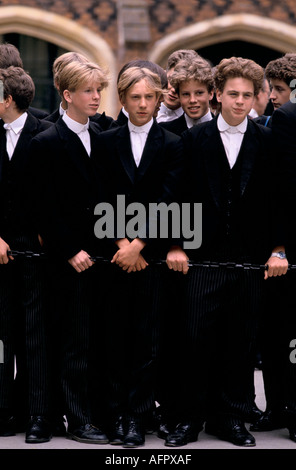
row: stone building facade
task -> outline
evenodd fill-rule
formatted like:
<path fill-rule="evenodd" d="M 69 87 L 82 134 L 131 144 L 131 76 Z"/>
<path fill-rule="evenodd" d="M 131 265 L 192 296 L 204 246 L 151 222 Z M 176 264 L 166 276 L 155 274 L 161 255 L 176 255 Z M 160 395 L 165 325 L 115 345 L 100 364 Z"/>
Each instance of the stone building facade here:
<path fill-rule="evenodd" d="M 84 54 L 109 70 L 111 81 L 107 90 L 103 92 L 101 108 L 109 115 L 116 116 L 119 107 L 116 90 L 116 80 L 118 71 L 125 62 L 135 58 L 147 58 L 165 67 L 168 56 L 176 49 L 185 48 L 194 49 L 212 61 L 213 65 L 224 56 L 235 55 L 250 56 L 265 66 L 266 62 L 287 52 L 296 51 L 296 0 L 243 0 L 239 2 L 235 0 L 24 0 L 0 0 L 0 36 L 3 41 L 11 42 L 12 38 L 21 37 L 23 46 L 20 50 L 37 75 L 45 68 L 50 69 L 51 63 L 57 54 L 70 50 L 75 50 Z M 47 56 L 47 64 L 41 62 L 45 45 L 52 53 Z M 43 82 L 39 77 L 36 86 L 38 92 L 38 84 Z"/>

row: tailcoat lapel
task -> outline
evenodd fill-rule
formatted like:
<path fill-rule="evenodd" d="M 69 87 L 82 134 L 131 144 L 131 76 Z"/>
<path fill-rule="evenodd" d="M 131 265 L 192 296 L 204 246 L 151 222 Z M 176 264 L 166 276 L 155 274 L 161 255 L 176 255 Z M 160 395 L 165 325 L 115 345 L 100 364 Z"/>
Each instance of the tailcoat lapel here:
<path fill-rule="evenodd" d="M 217 125 L 217 119 L 213 119 L 209 124 L 206 130 L 206 135 L 209 137 L 202 143 L 204 163 L 212 196 L 218 208 L 222 207 L 221 206 L 222 177 L 221 166 L 221 160 L 227 158 L 221 137 Z"/>
<path fill-rule="evenodd" d="M 146 143 L 143 152 L 142 157 L 138 169 L 138 181 L 140 181 L 155 158 L 156 160 L 160 147 L 161 149 L 162 137 L 162 133 L 159 125 L 154 121 L 154 122 L 147 137 Z"/>
<path fill-rule="evenodd" d="M 122 166 L 123 166 L 125 171 L 133 184 L 135 180 L 135 165 L 132 152 L 129 129 L 127 124 L 126 124 L 120 128 L 118 132 L 118 136 L 116 144 L 117 153 L 121 162 Z"/>
<path fill-rule="evenodd" d="M 256 158 L 256 154 L 258 151 L 258 140 L 256 137 L 256 132 L 253 126 L 250 125 L 250 122 L 248 122 L 248 126 L 242 142 L 242 143 L 238 158 L 242 155 L 242 166 L 241 173 L 240 190 L 240 194 L 242 197 L 244 193 L 253 171 L 254 166 Z M 243 158 L 245 154 L 247 158 Z"/>
<path fill-rule="evenodd" d="M 79 137 L 75 133 L 70 130 L 61 118 L 56 122 L 57 131 L 63 144 L 65 153 L 69 160 L 74 163 L 78 170 L 80 174 L 84 177 L 86 181 L 90 184 L 92 183 L 90 168 L 90 158 L 87 153 Z"/>

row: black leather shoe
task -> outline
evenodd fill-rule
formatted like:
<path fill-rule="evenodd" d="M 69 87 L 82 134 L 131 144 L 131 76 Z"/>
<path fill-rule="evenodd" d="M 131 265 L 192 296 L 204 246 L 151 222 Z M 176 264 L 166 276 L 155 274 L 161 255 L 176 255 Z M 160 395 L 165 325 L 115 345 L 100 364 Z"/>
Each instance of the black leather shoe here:
<path fill-rule="evenodd" d="M 244 422 L 253 424 L 255 423 L 263 416 L 264 412 L 258 408 L 256 404 L 254 402 L 254 404 L 248 413 L 246 413 L 244 417 L 243 416 Z"/>
<path fill-rule="evenodd" d="M 295 427 L 289 428 L 288 429 L 289 433 L 289 437 L 292 441 L 296 443 L 296 425 Z"/>
<path fill-rule="evenodd" d="M 233 444 L 238 446 L 251 447 L 256 445 L 255 439 L 247 430 L 243 423 L 239 423 L 232 425 L 226 425 L 221 427 L 213 425 L 209 423 L 206 423 L 205 430 L 206 433 L 217 437 L 222 440 L 227 441 Z"/>
<path fill-rule="evenodd" d="M 110 432 L 108 432 L 109 442 L 111 445 L 122 445 L 124 441 L 125 434 L 124 429 L 124 423 L 123 416 L 119 416 L 112 426 L 111 427 Z"/>
<path fill-rule="evenodd" d="M 269 410 L 264 412 L 262 416 L 255 422 L 250 426 L 250 431 L 255 432 L 263 432 L 275 430 L 285 427 L 279 414 L 271 410 Z"/>
<path fill-rule="evenodd" d="M 52 437 L 52 429 L 49 421 L 45 417 L 41 416 L 32 416 L 27 426 L 25 438 L 25 443 L 42 443 L 50 441 Z"/>
<path fill-rule="evenodd" d="M 0 436 L 2 437 L 6 437 L 13 436 L 16 434 L 15 427 L 15 422 L 13 417 L 12 416 L 10 417 L 1 418 L 0 416 Z"/>
<path fill-rule="evenodd" d="M 123 443 L 123 447 L 129 448 L 140 447 L 138 446 L 143 446 L 145 442 L 145 433 L 143 429 L 143 426 L 140 419 L 135 417 L 128 417 L 127 422 L 127 430 Z"/>
<path fill-rule="evenodd" d="M 66 436 L 70 439 L 83 443 L 98 444 L 108 444 L 109 440 L 106 434 L 99 428 L 91 424 L 86 424 L 72 430 L 68 430 Z"/>
<path fill-rule="evenodd" d="M 196 442 L 198 439 L 198 434 L 200 430 L 197 426 L 192 423 L 179 423 L 175 428 L 173 432 L 168 435 L 165 440 L 165 446 L 169 446 L 174 447 L 184 446 L 191 442 Z"/>

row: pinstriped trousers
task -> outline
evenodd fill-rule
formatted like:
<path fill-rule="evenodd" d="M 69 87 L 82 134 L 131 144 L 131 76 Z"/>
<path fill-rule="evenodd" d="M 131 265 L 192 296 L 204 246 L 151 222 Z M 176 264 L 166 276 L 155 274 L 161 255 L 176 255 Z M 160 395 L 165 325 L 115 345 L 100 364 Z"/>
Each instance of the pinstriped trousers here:
<path fill-rule="evenodd" d="M 108 398 L 110 415 L 114 417 L 127 414 L 132 415 L 138 415 L 144 418 L 154 409 L 155 403 L 156 375 L 159 350 L 160 307 L 159 300 L 161 285 L 161 279 L 159 267 L 151 264 L 144 271 L 127 273 L 116 265 L 110 265 L 107 270 L 108 288 L 108 300 L 106 304 L 106 344 L 105 342 L 108 374 Z"/>
<path fill-rule="evenodd" d="M 182 337 L 179 366 L 180 376 L 178 384 L 180 401 L 176 404 L 177 414 L 182 419 L 193 419 L 202 423 L 208 418 L 223 420 L 227 419 L 231 421 L 242 418 L 252 405 L 253 398 L 250 394 L 250 381 L 254 372 L 253 357 L 261 298 L 263 275 L 262 271 L 251 271 L 239 269 L 190 267 L 186 280 Z"/>
<path fill-rule="evenodd" d="M 101 284 L 100 266 L 94 266 L 78 274 L 71 265 L 65 262 L 58 267 L 52 261 L 52 310 L 53 320 L 55 324 L 56 368 L 57 377 L 61 392 L 62 400 L 62 408 L 66 416 L 69 428 L 72 431 L 78 427 L 91 423 L 101 425 L 103 412 L 106 408 L 105 403 L 105 389 L 104 368 L 105 354 L 102 345 L 104 330 L 103 323 L 98 320 L 103 317 L 103 298 L 104 289 Z"/>
<path fill-rule="evenodd" d="M 45 268 L 44 262 L 39 258 L 30 258 L 16 257 L 14 261 L 9 261 L 7 265 L 0 265 L 0 337 L 4 344 L 4 364 L 0 364 L 0 414 L 8 416 L 19 414 L 23 418 L 33 415 L 47 415 L 49 411 L 49 354 L 46 331 L 46 324 L 47 320 Z M 40 248 L 37 237 L 23 235 L 18 237 L 7 237 L 7 242 L 13 250 L 28 250 L 36 252 Z M 16 357 L 16 378 L 14 379 L 15 359 Z"/>

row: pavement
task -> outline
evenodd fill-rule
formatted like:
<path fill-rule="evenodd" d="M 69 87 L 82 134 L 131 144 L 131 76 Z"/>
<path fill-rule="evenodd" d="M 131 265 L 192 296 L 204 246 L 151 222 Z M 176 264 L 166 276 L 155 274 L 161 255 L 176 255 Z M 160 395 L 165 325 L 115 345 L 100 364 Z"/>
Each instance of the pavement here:
<path fill-rule="evenodd" d="M 268 458 L 272 458 L 273 465 L 280 451 L 296 449 L 296 443 L 290 440 L 287 428 L 268 432 L 258 432 L 253 434 L 256 439 L 256 446 L 248 448 L 238 447 L 207 434 L 203 431 L 199 434 L 197 442 L 191 443 L 186 446 L 177 448 L 165 447 L 163 440 L 158 438 L 156 434 L 150 434 L 146 436 L 145 446 L 134 449 L 125 449 L 120 446 L 85 444 L 79 443 L 64 437 L 55 437 L 49 442 L 41 444 L 25 444 L 25 434 L 18 434 L 12 437 L 0 437 L 0 460 L 5 456 L 15 457 L 21 454 L 22 463 L 27 457 L 32 464 L 32 457 L 42 457 L 42 464 L 46 454 L 46 460 L 54 462 L 61 454 L 68 459 L 72 457 L 76 465 L 82 456 L 85 465 L 85 457 L 93 456 L 96 464 L 101 470 L 101 466 L 113 465 L 126 465 L 130 467 L 141 469 L 149 465 L 160 465 L 164 466 L 178 464 L 196 467 L 200 460 L 200 456 L 207 457 L 207 462 L 210 463 L 211 458 L 219 459 L 227 456 L 227 462 L 234 457 L 247 464 L 251 457 L 259 458 L 258 450 L 263 451 L 266 458 L 266 451 L 274 450 L 268 453 Z M 255 381 L 256 403 L 260 409 L 265 410 L 265 400 L 264 389 L 261 371 L 255 370 Z M 223 451 L 222 455 L 212 451 Z M 93 451 L 86 454 L 84 450 Z M 34 452 L 24 452 L 30 449 Z M 70 454 L 69 450 L 76 451 Z M 236 450 L 242 452 L 230 452 Z"/>

